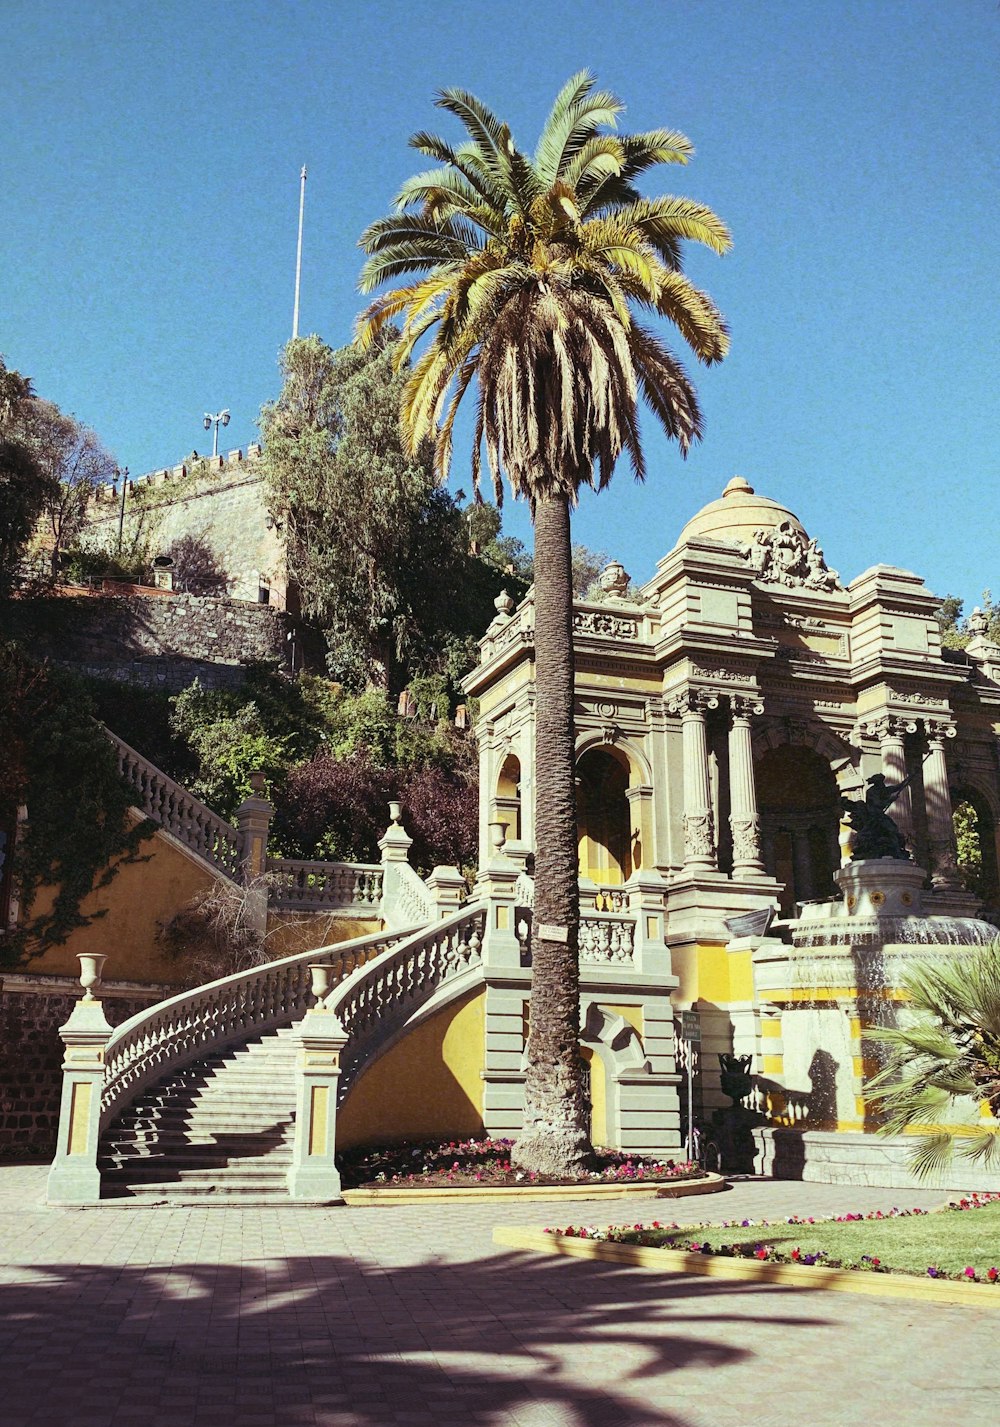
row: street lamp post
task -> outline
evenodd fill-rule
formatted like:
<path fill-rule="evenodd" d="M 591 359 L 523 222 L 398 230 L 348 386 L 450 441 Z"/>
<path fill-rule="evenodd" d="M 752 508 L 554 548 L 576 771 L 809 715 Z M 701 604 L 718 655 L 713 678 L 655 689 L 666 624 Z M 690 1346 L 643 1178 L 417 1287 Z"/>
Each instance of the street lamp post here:
<path fill-rule="evenodd" d="M 230 409 L 224 409 L 215 415 L 206 412 L 203 418 L 203 426 L 206 431 L 214 427 L 213 436 L 213 446 L 212 457 L 216 457 L 218 453 L 218 430 L 220 425 L 228 426 L 230 419 Z"/>

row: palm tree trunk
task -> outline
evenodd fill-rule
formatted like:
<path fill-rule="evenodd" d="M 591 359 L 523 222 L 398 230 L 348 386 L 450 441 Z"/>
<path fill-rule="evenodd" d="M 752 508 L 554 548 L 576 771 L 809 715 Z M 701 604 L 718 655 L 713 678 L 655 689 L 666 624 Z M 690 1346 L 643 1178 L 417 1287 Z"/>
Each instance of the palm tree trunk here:
<path fill-rule="evenodd" d="M 572 628 L 572 587 L 569 504 L 564 495 L 538 499 L 534 516 L 535 543 L 536 857 L 532 943 L 533 966 L 525 1091 L 524 1127 L 511 1155 L 518 1166 L 546 1175 L 575 1175 L 592 1154 L 585 1123 L 581 1060 L 579 1056 L 579 983 L 578 950 L 579 905 L 573 713 L 574 671 Z"/>

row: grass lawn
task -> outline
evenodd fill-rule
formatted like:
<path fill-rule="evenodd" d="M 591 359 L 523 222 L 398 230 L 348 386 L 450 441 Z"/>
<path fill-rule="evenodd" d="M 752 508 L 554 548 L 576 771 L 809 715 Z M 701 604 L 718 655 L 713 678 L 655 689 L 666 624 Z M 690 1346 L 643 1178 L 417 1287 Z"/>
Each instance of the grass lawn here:
<path fill-rule="evenodd" d="M 846 1222 L 793 1223 L 773 1222 L 731 1227 L 705 1225 L 615 1233 L 616 1240 L 687 1250 L 690 1245 L 709 1243 L 716 1252 L 725 1245 L 766 1245 L 785 1257 L 797 1248 L 803 1254 L 822 1253 L 844 1265 L 860 1263 L 863 1256 L 880 1260 L 882 1269 L 912 1271 L 923 1275 L 931 1265 L 949 1274 L 961 1274 L 966 1267 L 972 1266 L 983 1279 L 991 1266 L 1000 1266 L 1000 1201 L 968 1211 L 947 1210 L 914 1216 Z"/>

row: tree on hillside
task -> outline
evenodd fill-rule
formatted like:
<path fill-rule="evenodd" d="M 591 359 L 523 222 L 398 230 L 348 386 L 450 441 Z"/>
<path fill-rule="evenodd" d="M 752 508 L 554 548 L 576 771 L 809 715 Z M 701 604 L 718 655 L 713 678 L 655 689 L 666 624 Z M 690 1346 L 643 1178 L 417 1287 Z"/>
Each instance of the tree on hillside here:
<path fill-rule="evenodd" d="M 705 364 L 721 360 L 729 344 L 724 320 L 713 302 L 681 272 L 681 240 L 694 239 L 722 254 L 731 244 L 727 228 L 709 208 L 684 198 L 643 198 L 635 181 L 660 163 L 686 163 L 693 149 L 685 136 L 665 129 L 625 136 L 612 133 L 623 105 L 584 72 L 572 77 L 558 95 L 532 158 L 517 148 L 508 127 L 474 96 L 453 88 L 438 94 L 437 105 L 463 123 L 467 138 L 457 147 L 430 133 L 417 133 L 410 144 L 439 165 L 405 182 L 391 215 L 370 225 L 360 240 L 368 256 L 360 281 L 367 293 L 403 277 L 408 285 L 381 292 L 361 317 L 357 341 L 366 349 L 397 316 L 405 322 L 395 361 L 402 368 L 422 338 L 429 338 L 406 381 L 402 411 L 412 453 L 433 438 L 435 475 L 447 478 L 456 413 L 471 386 L 478 385 L 473 443 L 473 481 L 478 482 L 483 441 L 499 505 L 504 470 L 515 494 L 530 501 L 535 533 L 536 770 L 537 836 L 533 972 L 524 1129 L 515 1151 L 522 1167 L 568 1173 L 589 1157 L 579 1059 L 578 898 L 574 774 L 571 509 L 583 484 L 605 487 L 623 450 L 639 479 L 645 474 L 638 424 L 640 396 L 684 453 L 702 429 L 695 391 L 679 361 L 634 311 L 668 319 Z"/>
<path fill-rule="evenodd" d="M 365 354 L 352 347 L 335 352 L 315 336 L 291 341 L 282 356 L 283 389 L 279 399 L 262 411 L 263 466 L 272 512 L 284 522 L 290 575 L 300 590 L 304 613 L 323 628 L 328 638 L 330 673 L 356 688 L 371 684 L 397 693 L 414 671 L 448 663 L 448 650 L 457 645 L 466 661 L 465 642 L 483 633 L 494 613 L 492 602 L 502 585 L 502 572 L 489 561 L 469 557 L 467 526 L 458 502 L 436 484 L 429 449 L 405 450 L 399 427 L 399 406 L 406 379 L 405 364 L 396 364 L 392 334 L 386 332 Z"/>
<path fill-rule="evenodd" d="M 117 473 L 116 461 L 92 430 L 51 402 L 35 399 L 22 407 L 17 423 L 19 436 L 32 453 L 47 482 L 47 491 L 42 510 L 42 524 L 47 540 L 51 538 L 50 563 L 52 577 L 58 573 L 60 553 L 74 543 L 85 523 L 88 506 L 98 488 L 113 481 Z"/>
<path fill-rule="evenodd" d="M 942 645 L 947 648 L 960 649 L 965 648 L 974 634 L 979 633 L 994 643 L 1000 643 L 1000 603 L 994 602 L 990 590 L 986 588 L 982 595 L 982 604 L 969 616 L 963 617 L 963 599 L 953 596 L 946 596 L 938 612 L 938 619 L 941 629 Z"/>
<path fill-rule="evenodd" d="M 0 356 L 0 597 L 8 592 L 14 577 L 17 564 L 33 533 L 47 501 L 54 493 L 53 482 L 40 465 L 24 436 L 25 412 L 35 402 L 30 380 L 8 367 Z"/>

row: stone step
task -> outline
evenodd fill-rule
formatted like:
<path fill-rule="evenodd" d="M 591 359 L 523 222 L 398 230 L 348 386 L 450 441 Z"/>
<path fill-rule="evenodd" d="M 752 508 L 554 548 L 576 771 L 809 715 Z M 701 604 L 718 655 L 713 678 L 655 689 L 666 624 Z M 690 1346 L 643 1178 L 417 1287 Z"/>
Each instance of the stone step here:
<path fill-rule="evenodd" d="M 142 1158 L 129 1157 L 123 1161 L 113 1155 L 101 1160 L 102 1172 L 130 1183 L 182 1179 L 190 1175 L 210 1175 L 217 1178 L 220 1174 L 256 1177 L 283 1174 L 292 1161 L 291 1150 L 275 1150 L 269 1154 L 253 1156 L 229 1156 L 225 1155 L 199 1156 L 160 1154 Z"/>

